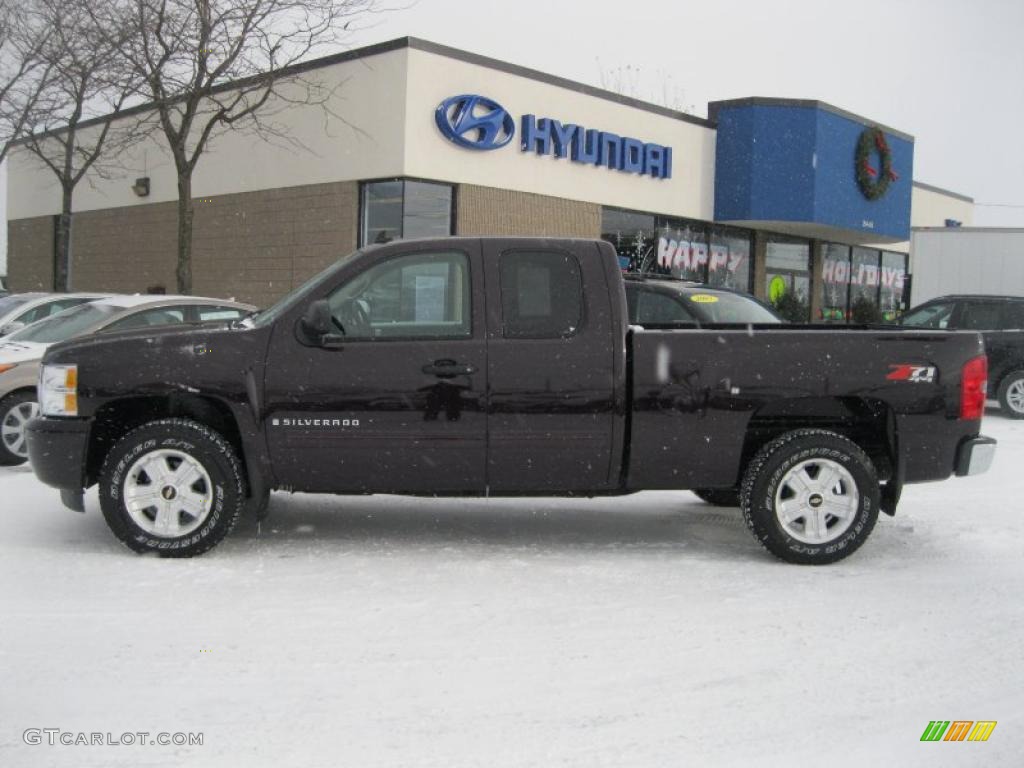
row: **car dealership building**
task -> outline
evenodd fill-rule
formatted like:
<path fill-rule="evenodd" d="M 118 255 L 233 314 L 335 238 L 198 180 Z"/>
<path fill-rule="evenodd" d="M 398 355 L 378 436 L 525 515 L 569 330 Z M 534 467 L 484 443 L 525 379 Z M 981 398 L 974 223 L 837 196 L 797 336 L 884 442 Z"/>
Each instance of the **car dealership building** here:
<path fill-rule="evenodd" d="M 219 136 L 197 166 L 193 184 L 196 201 L 193 266 L 195 292 L 266 305 L 355 247 L 393 239 L 449 235 L 538 235 L 606 238 L 615 244 L 626 266 L 734 287 L 786 305 L 789 313 L 820 321 L 849 320 L 854 303 L 872 303 L 887 317 L 899 311 L 907 280 L 910 228 L 972 222 L 972 199 L 914 181 L 914 138 L 820 101 L 756 98 L 711 103 L 707 120 L 527 69 L 410 37 L 303 64 L 303 76 L 338 90 L 329 112 L 316 105 L 270 105 L 275 138 L 237 131 Z M 69 288 L 131 292 L 175 288 L 177 186 L 172 161 L 156 135 L 117 160 L 120 170 L 94 175 L 76 189 Z M 55 278 L 54 231 L 62 194 L 54 176 L 21 146 L 10 155 L 8 186 L 8 281 L 14 290 L 53 289 Z"/>

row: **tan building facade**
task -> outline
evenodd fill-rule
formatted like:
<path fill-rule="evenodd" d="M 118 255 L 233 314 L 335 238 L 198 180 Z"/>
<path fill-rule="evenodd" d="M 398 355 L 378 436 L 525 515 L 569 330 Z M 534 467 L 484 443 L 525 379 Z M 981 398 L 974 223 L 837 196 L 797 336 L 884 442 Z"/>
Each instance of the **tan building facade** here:
<path fill-rule="evenodd" d="M 839 273 L 876 280 L 875 298 L 893 308 L 899 301 L 892 279 L 886 292 L 884 275 L 906 274 L 906 241 L 871 245 L 870 233 L 839 232 L 839 242 L 822 241 L 819 225 L 786 224 L 785 235 L 757 223 L 739 228 L 716 220 L 716 154 L 718 124 L 545 74 L 407 37 L 309 64 L 305 74 L 340 86 L 333 120 L 316 106 L 275 111 L 276 131 L 292 141 L 267 141 L 249 132 L 218 135 L 195 171 L 194 292 L 268 305 L 334 260 L 360 246 L 395 238 L 451 234 L 604 237 L 614 242 L 632 268 L 652 268 L 776 298 L 780 289 L 800 295 L 810 320 L 847 318 L 854 291 L 849 283 L 841 300 L 822 281 Z M 126 292 L 175 291 L 176 184 L 171 161 L 156 135 L 117 159 L 124 173 L 87 178 L 76 193 L 68 288 Z M 53 230 L 61 196 L 54 177 L 22 147 L 11 154 L 8 182 L 8 282 L 15 291 L 54 288 Z M 971 199 L 914 183 L 913 226 L 941 225 L 946 218 L 971 223 Z M 458 124 L 468 114 L 496 128 L 498 139 Z M 140 197 L 132 188 L 140 176 L 149 179 L 148 194 Z M 839 111 L 816 102 L 780 102 L 785 105 Z"/>

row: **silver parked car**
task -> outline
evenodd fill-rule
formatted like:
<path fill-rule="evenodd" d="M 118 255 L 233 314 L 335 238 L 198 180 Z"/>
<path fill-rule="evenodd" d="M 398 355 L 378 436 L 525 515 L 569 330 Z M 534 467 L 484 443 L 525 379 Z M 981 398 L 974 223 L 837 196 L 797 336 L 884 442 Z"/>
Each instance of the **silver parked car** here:
<path fill-rule="evenodd" d="M 31 324 L 81 304 L 101 298 L 108 297 L 112 294 L 97 292 L 78 292 L 76 293 L 21 293 L 0 297 L 0 337 L 5 337 Z"/>
<path fill-rule="evenodd" d="M 109 297 L 77 306 L 38 322 L 0 340 L 0 465 L 16 465 L 28 460 L 24 432 L 27 422 L 37 414 L 36 391 L 39 363 L 50 344 L 90 334 L 144 329 L 170 325 L 224 322 L 242 318 L 257 308 L 247 304 L 203 297 L 138 295 Z"/>

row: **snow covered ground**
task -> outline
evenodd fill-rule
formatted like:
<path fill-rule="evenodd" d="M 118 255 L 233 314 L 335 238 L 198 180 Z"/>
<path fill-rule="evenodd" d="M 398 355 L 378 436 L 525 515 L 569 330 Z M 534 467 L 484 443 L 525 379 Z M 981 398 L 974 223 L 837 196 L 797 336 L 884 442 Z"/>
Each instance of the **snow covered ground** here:
<path fill-rule="evenodd" d="M 848 561 L 818 569 L 778 563 L 753 541 L 736 510 L 710 508 L 688 493 L 646 493 L 625 499 L 461 501 L 276 495 L 263 530 L 246 522 L 213 553 L 188 562 L 132 555 L 109 535 L 91 492 L 86 516 L 69 512 L 26 468 L 0 470 L 0 766 L 487 766 L 865 766 L 1022 765 L 1024 733 L 1024 425 L 992 412 L 984 430 L 1001 441 L 996 463 L 989 475 L 907 488 L 898 517 L 882 518 L 865 547 Z M 28 728 L 58 728 L 69 733 L 203 732 L 203 746 L 29 746 L 22 742 Z M 929 720 L 998 720 L 987 743 L 920 743 Z"/>

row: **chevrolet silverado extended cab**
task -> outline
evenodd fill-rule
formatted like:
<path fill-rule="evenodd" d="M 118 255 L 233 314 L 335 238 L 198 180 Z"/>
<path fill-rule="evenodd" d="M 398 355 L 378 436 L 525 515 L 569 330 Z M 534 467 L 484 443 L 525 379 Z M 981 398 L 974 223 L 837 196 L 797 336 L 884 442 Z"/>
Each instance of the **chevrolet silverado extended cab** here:
<path fill-rule="evenodd" d="M 238 323 L 199 330 L 159 329 L 87 338 L 51 347 L 43 361 L 39 389 L 41 416 L 28 424 L 29 459 L 40 480 L 61 490 L 65 505 L 83 510 L 83 489 L 98 483 L 101 509 L 115 536 L 136 551 L 183 557 L 206 551 L 226 536 L 245 507 L 261 515 L 270 489 L 342 494 L 395 493 L 418 495 L 612 495 L 650 489 L 715 489 L 738 492 L 747 526 L 770 552 L 789 562 L 816 564 L 842 559 L 863 544 L 881 511 L 893 514 L 904 484 L 982 472 L 994 458 L 994 441 L 979 434 L 985 395 L 986 361 L 978 333 L 724 324 L 629 325 L 623 277 L 613 247 L 602 241 L 518 238 L 444 238 L 370 246 L 337 262 L 272 307 Z M 722 300 L 710 289 L 688 294 L 694 305 Z"/>

